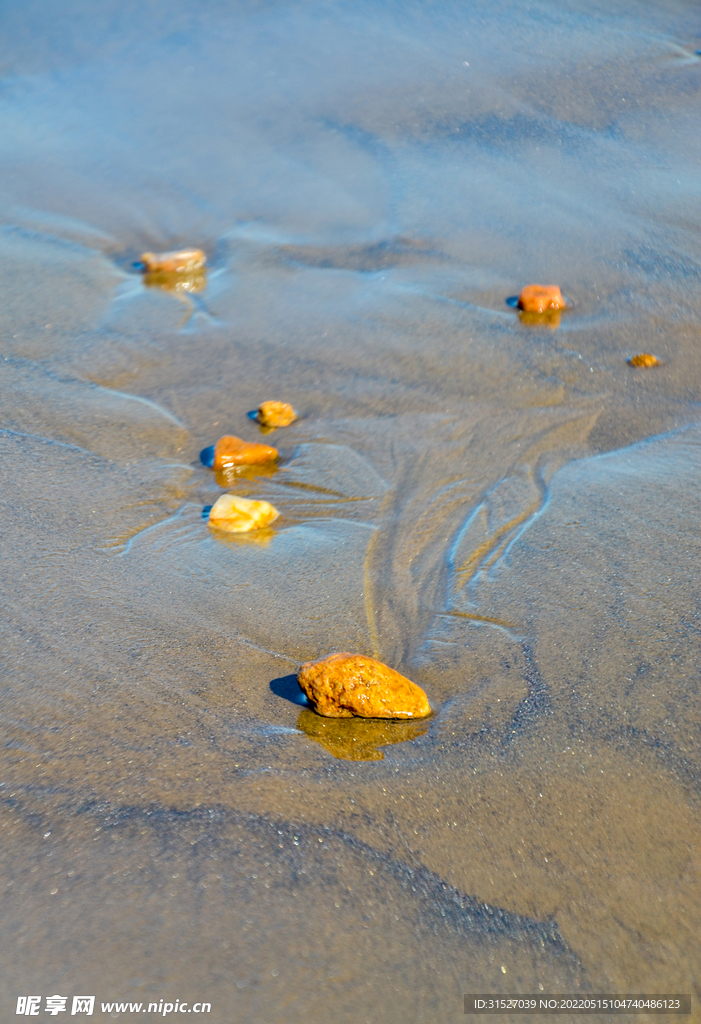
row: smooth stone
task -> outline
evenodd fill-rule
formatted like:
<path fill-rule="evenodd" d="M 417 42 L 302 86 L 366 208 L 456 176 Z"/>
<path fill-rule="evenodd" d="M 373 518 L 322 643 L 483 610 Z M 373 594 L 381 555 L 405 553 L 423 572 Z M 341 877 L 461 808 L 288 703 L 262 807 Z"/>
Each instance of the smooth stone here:
<path fill-rule="evenodd" d="M 262 426 L 275 428 L 289 426 L 296 418 L 296 413 L 290 404 L 274 400 L 269 400 L 262 403 L 259 407 L 257 413 L 257 417 L 258 421 Z"/>
<path fill-rule="evenodd" d="M 271 524 L 280 514 L 278 510 L 266 501 L 259 501 L 237 497 L 230 494 L 225 494 L 220 496 L 211 509 L 209 515 L 209 522 L 211 526 L 224 531 L 234 533 L 243 533 L 264 528 Z"/>
<path fill-rule="evenodd" d="M 395 719 L 424 718 L 432 712 L 425 693 L 421 688 L 391 668 L 370 657 L 343 652 L 332 654 L 318 661 L 305 663 L 298 672 L 298 682 L 314 710 L 322 716 L 337 718 L 359 717 L 364 718 Z"/>
<path fill-rule="evenodd" d="M 278 451 L 274 448 L 264 444 L 253 442 L 247 442 L 240 438 L 228 434 L 219 439 L 214 447 L 214 456 L 212 465 L 215 471 L 238 465 L 258 465 L 273 461 L 278 458 Z"/>

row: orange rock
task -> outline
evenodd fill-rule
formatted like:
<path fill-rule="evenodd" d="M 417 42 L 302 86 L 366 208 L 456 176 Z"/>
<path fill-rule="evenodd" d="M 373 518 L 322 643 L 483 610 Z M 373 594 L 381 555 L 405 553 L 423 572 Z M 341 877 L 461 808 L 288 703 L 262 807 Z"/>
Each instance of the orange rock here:
<path fill-rule="evenodd" d="M 653 367 L 659 365 L 658 359 L 653 355 L 649 353 L 643 353 L 631 357 L 628 361 L 629 365 L 633 367 L 643 368 Z"/>
<path fill-rule="evenodd" d="M 229 494 L 224 494 L 219 497 L 209 513 L 209 522 L 211 526 L 224 531 L 234 533 L 244 533 L 266 527 L 279 516 L 279 511 L 266 501 L 258 501 L 242 498 Z"/>
<path fill-rule="evenodd" d="M 212 468 L 216 471 L 238 465 L 258 465 L 274 461 L 278 458 L 278 451 L 274 448 L 264 444 L 247 442 L 235 436 L 225 435 L 218 440 L 214 449 L 214 459 Z"/>
<path fill-rule="evenodd" d="M 204 268 L 206 261 L 206 257 L 203 251 L 199 249 L 189 249 L 191 250 L 174 251 L 156 254 L 151 252 L 146 252 L 141 255 L 140 259 L 147 274 L 162 273 L 187 273 Z"/>
<path fill-rule="evenodd" d="M 526 312 L 537 313 L 543 313 L 549 310 L 556 310 L 566 308 L 559 286 L 555 285 L 542 285 L 532 284 L 524 287 L 519 295 L 518 308 Z"/>
<path fill-rule="evenodd" d="M 263 402 L 259 407 L 257 414 L 257 419 L 262 426 L 275 428 L 276 427 L 284 427 L 290 425 L 296 418 L 295 412 L 291 405 L 283 402 L 272 400 Z"/>
<path fill-rule="evenodd" d="M 298 674 L 298 682 L 314 710 L 325 717 L 344 718 L 355 717 L 389 719 L 424 718 L 432 712 L 424 691 L 399 673 L 373 658 L 345 653 L 335 653 L 315 662 L 304 663 Z"/>

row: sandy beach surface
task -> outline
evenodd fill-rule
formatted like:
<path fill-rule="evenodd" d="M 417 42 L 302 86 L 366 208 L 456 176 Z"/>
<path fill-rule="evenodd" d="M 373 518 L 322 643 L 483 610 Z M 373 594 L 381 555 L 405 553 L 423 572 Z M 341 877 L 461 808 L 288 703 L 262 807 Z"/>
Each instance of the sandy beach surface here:
<path fill-rule="evenodd" d="M 2 1020 L 14 1020 L 18 997 L 62 995 L 96 995 L 94 1021 L 161 1021 L 147 1003 L 211 1003 L 210 1024 L 431 1024 L 462 1021 L 464 993 L 692 994 L 692 1021 L 701 1021 L 701 715 L 699 587 L 701 488 L 701 17 L 691 0 L 514 0 L 242 2 L 30 0 L 0 10 L 0 363 L 2 744 L 0 748 Z M 327 721 L 306 708 L 294 677 L 301 663 L 340 650 L 376 656 L 425 688 L 435 713 L 425 722 Z M 190 292 L 148 287 L 134 263 L 141 253 L 194 246 L 207 252 L 206 288 Z M 230 536 L 209 529 L 206 510 L 225 492 L 271 502 L 282 514 L 266 531 Z M 226 432 L 279 448 L 278 467 L 215 475 L 198 455 Z M 531 282 L 559 283 L 569 307 L 560 317 L 531 322 L 506 301 Z M 292 403 L 299 419 L 266 436 L 248 414 L 267 398 Z M 661 365 L 635 370 L 628 357 L 653 352 Z M 144 1003 L 137 1012 L 102 1004 Z"/>

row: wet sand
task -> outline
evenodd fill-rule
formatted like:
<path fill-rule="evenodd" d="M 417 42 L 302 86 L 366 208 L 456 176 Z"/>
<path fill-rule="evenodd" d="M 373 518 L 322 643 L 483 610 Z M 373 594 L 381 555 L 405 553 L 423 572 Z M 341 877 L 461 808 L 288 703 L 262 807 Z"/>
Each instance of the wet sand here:
<path fill-rule="evenodd" d="M 96 994 L 96 1021 L 104 1001 L 209 1001 L 213 1024 L 250 1021 L 384 1024 L 462 1020 L 463 992 L 692 993 L 692 1020 L 701 1020 L 701 777 L 697 523 L 701 501 L 701 272 L 698 105 L 701 35 L 697 9 L 685 2 L 396 5 L 392 3 L 99 4 L 72 0 L 3 10 L 0 113 L 1 384 L 2 657 L 3 1001 L 8 1019 L 23 993 Z M 302 661 L 345 649 L 379 658 L 421 685 L 436 712 L 426 723 L 323 722 L 304 706 L 293 676 Z M 187 295 L 147 286 L 133 264 L 141 252 L 200 246 L 208 255 L 206 288 Z M 279 468 L 214 475 L 198 454 L 225 432 L 276 445 Z M 261 534 L 221 535 L 202 514 L 225 491 L 273 503 L 282 516 Z M 506 300 L 531 281 L 558 282 L 569 303 L 559 322 L 527 323 Z M 270 397 L 292 403 L 299 419 L 265 436 L 247 414 Z M 654 352 L 661 366 L 634 370 L 627 358 Z"/>

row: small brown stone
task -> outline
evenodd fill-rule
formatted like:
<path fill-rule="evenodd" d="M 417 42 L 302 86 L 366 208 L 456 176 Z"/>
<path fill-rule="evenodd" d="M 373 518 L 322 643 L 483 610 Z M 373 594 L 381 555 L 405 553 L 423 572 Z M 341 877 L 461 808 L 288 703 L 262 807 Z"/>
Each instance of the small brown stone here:
<path fill-rule="evenodd" d="M 628 362 L 630 366 L 638 368 L 647 368 L 657 366 L 659 365 L 659 360 L 653 355 L 649 353 L 643 353 L 634 356 L 629 359 Z"/>
<path fill-rule="evenodd" d="M 172 251 L 158 254 L 150 252 L 146 252 L 141 255 L 140 260 L 144 264 L 145 272 L 149 274 L 162 273 L 187 273 L 204 268 L 206 261 L 206 257 L 203 251 L 199 249 L 190 249 L 179 251 Z"/>
<path fill-rule="evenodd" d="M 257 419 L 262 426 L 275 428 L 288 426 L 297 418 L 294 410 L 291 405 L 283 402 L 272 400 L 263 402 L 259 407 L 257 414 Z"/>
<path fill-rule="evenodd" d="M 279 511 L 266 501 L 258 501 L 242 498 L 229 494 L 225 494 L 220 496 L 209 512 L 209 521 L 211 526 L 224 531 L 234 533 L 244 533 L 266 527 L 279 516 Z"/>
<path fill-rule="evenodd" d="M 559 310 L 565 308 L 565 303 L 558 285 L 541 285 L 533 284 L 524 287 L 519 295 L 518 308 L 526 312 L 535 313 L 543 313 L 549 310 Z"/>
<path fill-rule="evenodd" d="M 213 470 L 217 471 L 230 467 L 240 465 L 258 465 L 271 462 L 278 458 L 278 452 L 275 448 L 261 443 L 247 442 L 240 438 L 226 434 L 217 441 L 214 450 Z"/>
<path fill-rule="evenodd" d="M 405 677 L 382 663 L 370 657 L 345 653 L 335 653 L 315 662 L 304 663 L 298 674 L 298 682 L 314 710 L 325 717 L 342 718 L 354 717 L 388 719 L 424 718 L 432 712 L 424 691 Z"/>

